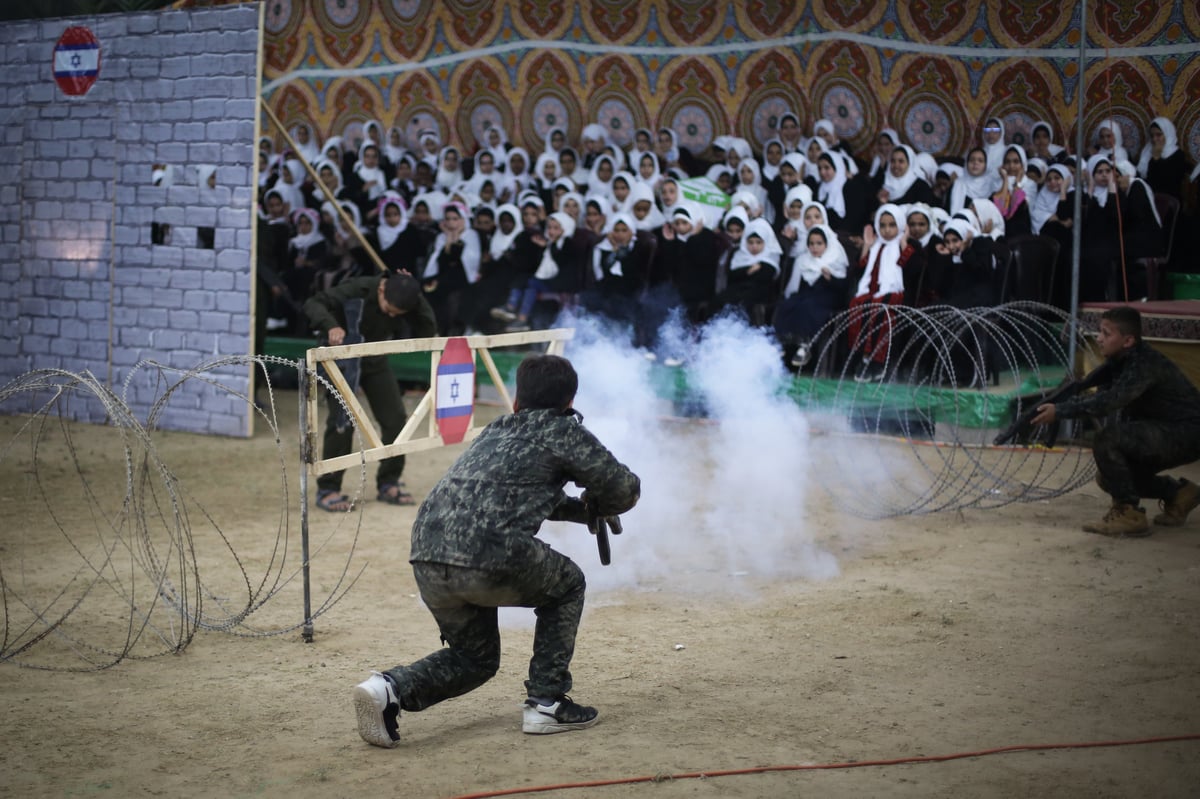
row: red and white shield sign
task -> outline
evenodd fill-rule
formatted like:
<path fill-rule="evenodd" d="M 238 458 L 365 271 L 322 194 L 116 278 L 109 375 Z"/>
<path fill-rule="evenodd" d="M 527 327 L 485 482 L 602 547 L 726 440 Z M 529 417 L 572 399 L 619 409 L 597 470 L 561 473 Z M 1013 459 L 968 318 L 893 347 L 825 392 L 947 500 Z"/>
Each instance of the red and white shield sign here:
<path fill-rule="evenodd" d="M 53 71 L 55 80 L 64 93 L 71 96 L 81 96 L 87 93 L 97 80 L 100 66 L 100 49 L 98 40 L 88 28 L 80 26 L 72 26 L 65 30 L 55 46 L 53 58 Z"/>
<path fill-rule="evenodd" d="M 473 415 L 475 372 L 475 356 L 465 338 L 459 337 L 448 341 L 438 365 L 435 393 L 436 418 L 439 432 L 445 444 L 453 444 L 462 442 Z"/>

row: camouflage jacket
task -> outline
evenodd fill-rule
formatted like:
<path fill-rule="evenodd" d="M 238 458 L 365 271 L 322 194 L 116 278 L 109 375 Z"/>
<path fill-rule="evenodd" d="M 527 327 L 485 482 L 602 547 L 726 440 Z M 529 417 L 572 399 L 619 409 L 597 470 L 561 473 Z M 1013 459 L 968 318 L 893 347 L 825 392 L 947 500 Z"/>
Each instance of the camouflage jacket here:
<path fill-rule="evenodd" d="M 1122 418 L 1131 421 L 1154 421 L 1200 425 L 1200 392 L 1171 360 L 1142 341 L 1128 351 L 1109 359 L 1100 368 L 1109 371 L 1107 386 L 1093 394 L 1080 396 L 1056 405 L 1056 414 L 1063 418 L 1074 418 L 1087 415 L 1103 417 L 1120 411 Z"/>
<path fill-rule="evenodd" d="M 504 569 L 519 566 L 532 547 L 543 545 L 533 540 L 545 519 L 585 522 L 588 516 L 583 502 L 567 496 L 562 489 L 568 481 L 585 488 L 589 504 L 601 515 L 615 515 L 630 509 L 639 498 L 640 479 L 621 463 L 580 423 L 578 414 L 546 410 L 527 410 L 505 415 L 490 423 L 431 491 L 420 507 L 412 531 L 411 561 L 440 563 L 483 569 Z"/>

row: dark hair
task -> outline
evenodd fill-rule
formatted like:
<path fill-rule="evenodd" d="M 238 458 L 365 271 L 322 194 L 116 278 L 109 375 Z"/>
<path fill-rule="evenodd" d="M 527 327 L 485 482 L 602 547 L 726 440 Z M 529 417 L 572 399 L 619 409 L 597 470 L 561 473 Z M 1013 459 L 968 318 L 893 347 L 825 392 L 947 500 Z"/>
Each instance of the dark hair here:
<path fill-rule="evenodd" d="M 415 309 L 420 298 L 421 290 L 415 278 L 408 274 L 397 272 L 391 272 L 384 279 L 384 299 L 391 305 L 405 312 Z"/>
<path fill-rule="evenodd" d="M 806 238 L 806 244 L 809 243 L 814 235 L 818 235 L 825 244 L 828 245 L 828 239 L 824 231 L 818 227 L 814 227 L 808 231 Z"/>
<path fill-rule="evenodd" d="M 1110 321 L 1122 335 L 1132 335 L 1138 343 L 1142 340 L 1142 324 L 1140 311 L 1128 306 L 1120 306 L 1107 310 L 1102 314 L 1101 319 Z"/>
<path fill-rule="evenodd" d="M 477 207 L 474 211 L 474 215 L 477 217 L 490 217 L 495 218 L 495 214 L 492 208 L 485 205 Z"/>
<path fill-rule="evenodd" d="M 517 369 L 516 407 L 522 410 L 544 409 L 565 410 L 574 398 L 578 388 L 578 376 L 571 363 L 565 358 L 554 355 L 535 355 L 522 360 Z"/>

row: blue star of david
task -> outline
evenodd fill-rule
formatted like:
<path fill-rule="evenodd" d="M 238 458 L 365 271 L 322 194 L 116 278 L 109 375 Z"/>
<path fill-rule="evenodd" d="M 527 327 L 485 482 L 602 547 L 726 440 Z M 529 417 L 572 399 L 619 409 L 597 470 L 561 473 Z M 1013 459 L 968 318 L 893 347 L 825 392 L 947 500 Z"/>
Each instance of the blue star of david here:
<path fill-rule="evenodd" d="M 78 53 L 72 55 L 70 60 L 73 67 L 78 67 L 82 64 L 82 59 Z"/>
<path fill-rule="evenodd" d="M 459 384 L 456 378 L 452 380 L 450 388 L 450 396 L 452 400 L 457 400 L 459 396 Z"/>

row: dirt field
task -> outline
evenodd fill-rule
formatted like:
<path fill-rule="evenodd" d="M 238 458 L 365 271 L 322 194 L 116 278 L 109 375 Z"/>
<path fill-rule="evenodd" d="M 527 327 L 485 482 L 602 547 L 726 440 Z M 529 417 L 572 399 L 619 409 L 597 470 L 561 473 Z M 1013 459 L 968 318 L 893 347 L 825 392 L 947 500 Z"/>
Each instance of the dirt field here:
<path fill-rule="evenodd" d="M 498 677 L 471 695 L 401 719 L 402 745 L 393 751 L 369 747 L 356 736 L 349 691 L 370 670 L 416 659 L 439 645 L 436 626 L 417 598 L 406 558 L 413 511 L 365 502 L 351 571 L 367 566 L 346 597 L 316 621 L 316 643 L 303 644 L 298 633 L 254 638 L 201 630 L 183 654 L 127 660 L 110 669 L 80 673 L 19 668 L 16 663 L 80 668 L 89 652 L 52 636 L 0 667 L 4 714 L 0 764 L 0 796 L 453 797 L 474 792 L 647 775 L 933 756 L 1015 745 L 1122 740 L 1200 733 L 1200 521 L 1141 540 L 1111 540 L 1083 533 L 1078 525 L 1105 510 L 1097 490 L 1089 486 L 1054 502 L 871 522 L 839 514 L 812 491 L 791 513 L 815 545 L 836 558 L 838 573 L 821 580 L 712 569 L 619 579 L 637 571 L 632 537 L 652 538 L 661 531 L 630 526 L 605 570 L 585 540 L 579 558 L 592 583 L 574 665 L 576 699 L 600 708 L 603 723 L 588 732 L 542 738 L 521 735 L 519 704 L 531 640 L 530 613 L 505 616 L 504 660 Z M 1014 753 L 936 763 L 758 774 L 567 790 L 548 795 L 602 797 L 1192 797 L 1200 784 L 1200 740 L 1135 746 Z M 112 429 L 70 426 L 79 469 L 72 467 L 61 434 L 46 437 L 35 476 L 18 446 L 0 460 L 0 563 L 9 593 L 5 651 L 11 654 L 32 612 L 17 597 L 36 605 L 65 584 L 80 601 L 79 620 L 63 625 L 78 641 L 120 647 L 130 611 L 100 585 L 85 595 L 79 554 L 59 530 L 84 530 L 72 540 L 95 542 L 95 509 L 115 514 L 124 492 L 122 452 Z M 213 596 L 236 597 L 241 576 L 196 509 L 209 510 L 255 584 L 268 571 L 281 518 L 280 452 L 262 427 L 250 442 L 161 433 L 158 453 L 186 491 L 197 569 Z M 347 555 L 357 516 L 350 516 L 319 557 L 313 593 L 328 595 Z M 299 586 L 293 581 L 249 620 L 258 629 L 293 624 L 300 612 Z M 411 457 L 405 479 L 422 497 L 458 453 L 452 448 Z M 285 435 L 294 435 L 294 398 L 280 405 Z M 295 569 L 297 522 L 293 507 L 286 567 Z M 149 655 L 165 646 L 145 633 L 132 651 Z M 335 519 L 314 511 L 314 537 L 328 534 Z M 679 525 L 702 499 L 682 497 Z M 22 420 L 0 418 L 5 442 Z M 89 501 L 77 476 L 81 470 L 97 499 Z M 55 519 L 44 510 L 42 491 L 54 499 Z"/>

